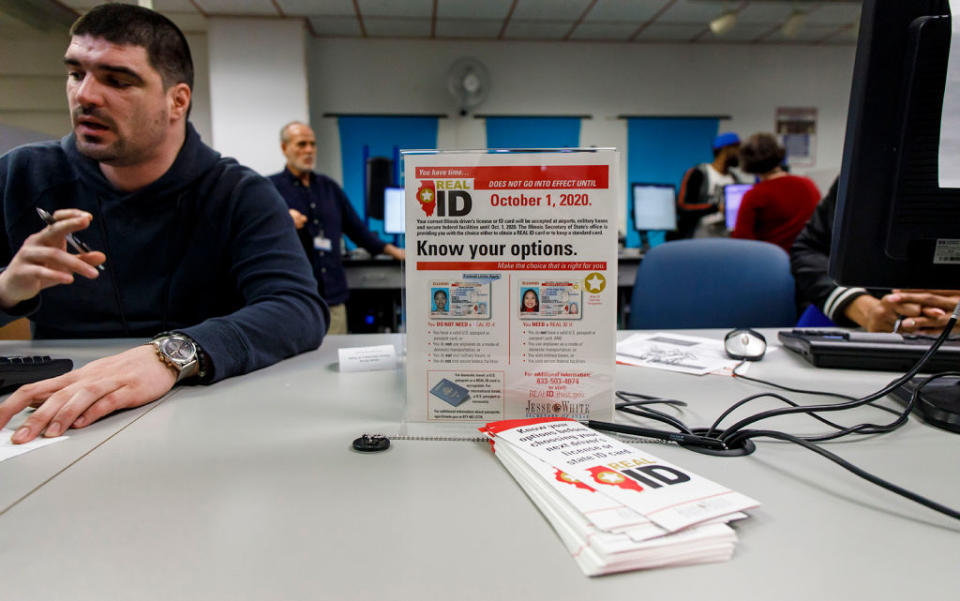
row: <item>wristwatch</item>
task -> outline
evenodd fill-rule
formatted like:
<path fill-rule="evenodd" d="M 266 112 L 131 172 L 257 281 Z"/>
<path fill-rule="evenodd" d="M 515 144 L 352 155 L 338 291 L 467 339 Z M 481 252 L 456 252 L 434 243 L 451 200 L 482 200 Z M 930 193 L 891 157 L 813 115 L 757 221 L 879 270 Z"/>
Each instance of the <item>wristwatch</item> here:
<path fill-rule="evenodd" d="M 190 377 L 198 375 L 200 371 L 199 349 L 195 342 L 186 336 L 178 333 L 168 333 L 159 335 L 151 341 L 159 358 L 163 363 L 177 371 L 177 382 Z"/>

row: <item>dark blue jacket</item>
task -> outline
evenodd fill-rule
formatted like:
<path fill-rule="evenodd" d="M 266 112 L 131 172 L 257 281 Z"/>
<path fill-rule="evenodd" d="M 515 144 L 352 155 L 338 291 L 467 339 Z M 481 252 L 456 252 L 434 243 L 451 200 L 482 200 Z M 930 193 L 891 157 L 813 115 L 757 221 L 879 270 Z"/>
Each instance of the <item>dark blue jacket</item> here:
<path fill-rule="evenodd" d="M 0 323 L 28 314 L 37 338 L 148 337 L 170 330 L 182 331 L 196 341 L 210 358 L 213 370 L 208 382 L 245 373 L 318 346 L 326 329 L 326 308 L 317 293 L 315 280 L 302 253 L 284 203 L 268 180 L 204 145 L 195 130 L 188 124 L 186 140 L 172 167 L 155 182 L 133 193 L 117 192 L 101 174 L 98 163 L 78 153 L 72 133 L 61 141 L 23 146 L 0 158 L 0 264 L 7 265 L 27 236 L 45 227 L 34 209 L 78 208 L 93 214 L 92 226 L 76 235 L 87 245 L 106 254 L 105 270 L 93 281 L 77 275 L 73 284 L 54 286 L 0 316 Z"/>
<path fill-rule="evenodd" d="M 331 305 L 343 303 L 349 295 L 345 271 L 341 261 L 341 239 L 344 234 L 373 255 L 381 254 L 386 244 L 367 229 L 364 222 L 353 208 L 341 187 L 328 176 L 311 173 L 310 186 L 306 188 L 288 169 L 269 177 L 289 207 L 307 216 L 307 223 L 301 231 L 301 239 L 305 250 L 311 258 L 323 297 Z M 314 251 L 313 238 L 321 236 L 331 241 L 330 251 L 318 250 Z"/>

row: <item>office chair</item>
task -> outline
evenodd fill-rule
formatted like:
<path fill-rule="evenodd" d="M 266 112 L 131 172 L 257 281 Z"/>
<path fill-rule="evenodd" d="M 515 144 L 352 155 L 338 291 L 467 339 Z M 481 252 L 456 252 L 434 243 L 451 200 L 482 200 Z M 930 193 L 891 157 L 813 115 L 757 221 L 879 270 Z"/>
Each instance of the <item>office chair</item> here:
<path fill-rule="evenodd" d="M 631 300 L 628 328 L 635 329 L 769 327 L 791 327 L 797 320 L 793 278 L 790 272 L 788 255 L 779 247 L 771 243 L 749 240 L 718 238 L 670 241 L 652 249 L 646 254 L 637 269 Z"/>

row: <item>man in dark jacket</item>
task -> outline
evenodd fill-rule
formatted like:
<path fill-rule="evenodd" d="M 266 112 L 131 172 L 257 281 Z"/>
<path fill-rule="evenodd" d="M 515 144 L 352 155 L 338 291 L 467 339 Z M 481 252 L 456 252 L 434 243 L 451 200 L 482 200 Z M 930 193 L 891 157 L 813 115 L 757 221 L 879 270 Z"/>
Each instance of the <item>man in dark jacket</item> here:
<path fill-rule="evenodd" d="M 943 329 L 960 298 L 960 291 L 940 290 L 868 290 L 863 288 L 838 286 L 828 274 L 828 266 L 839 180 L 837 180 L 817 206 L 810 220 L 798 236 L 791 249 L 791 268 L 801 302 L 814 304 L 831 320 L 841 326 L 860 326 L 873 332 L 935 332 Z"/>
<path fill-rule="evenodd" d="M 207 147 L 187 121 L 192 91 L 193 66 L 185 38 L 172 22 L 155 12 L 122 3 L 95 7 L 74 24 L 65 57 L 68 102 L 75 130 L 61 141 L 21 147 L 0 158 L 0 264 L 0 322 L 28 315 L 37 338 L 153 337 L 152 342 L 88 364 L 63 376 L 24 386 L 0 404 L 0 428 L 27 405 L 39 406 L 11 438 L 18 444 L 40 435 L 55 436 L 72 427 L 83 427 L 116 410 L 139 406 L 161 397 L 180 380 L 212 382 L 263 367 L 319 345 L 325 329 L 325 309 L 281 199 L 268 181 Z M 74 254 L 67 251 L 66 241 L 75 231 L 90 250 Z M 38 215 L 38 207 L 54 215 L 46 228 Z"/>
<path fill-rule="evenodd" d="M 314 268 L 320 291 L 330 307 L 330 334 L 347 334 L 347 317 L 345 303 L 349 295 L 345 271 L 341 261 L 341 239 L 344 234 L 373 255 L 384 253 L 398 260 L 405 260 L 404 250 L 382 241 L 368 229 L 362 219 L 352 207 L 342 188 L 331 178 L 313 171 L 316 159 L 316 139 L 313 130 L 306 124 L 294 121 L 281 128 L 281 149 L 286 159 L 285 170 L 269 177 L 286 202 L 304 248 Z"/>

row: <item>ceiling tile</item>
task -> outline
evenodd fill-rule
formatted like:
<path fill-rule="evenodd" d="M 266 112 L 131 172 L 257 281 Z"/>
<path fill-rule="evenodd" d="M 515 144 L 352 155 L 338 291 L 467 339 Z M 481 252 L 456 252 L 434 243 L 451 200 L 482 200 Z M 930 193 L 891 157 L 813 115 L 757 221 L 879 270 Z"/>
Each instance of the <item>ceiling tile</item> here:
<path fill-rule="evenodd" d="M 452 19 L 504 19 L 509 12 L 513 0 L 484 0 L 480 3 L 476 0 L 438 0 L 437 18 Z"/>
<path fill-rule="evenodd" d="M 366 22 L 367 17 L 420 17 L 431 18 L 433 13 L 433 0 L 404 0 L 400 3 L 396 0 L 358 0 L 360 12 Z"/>
<path fill-rule="evenodd" d="M 496 39 L 503 25 L 502 20 L 456 19 L 438 19 L 436 32 L 438 37 L 443 38 L 473 38 Z"/>
<path fill-rule="evenodd" d="M 692 39 L 703 31 L 704 26 L 700 25 L 680 24 L 682 25 L 654 22 L 640 33 L 636 39 L 638 41 L 669 41 L 673 42 L 682 41 L 688 41 Z"/>
<path fill-rule="evenodd" d="M 795 5 L 788 2 L 752 2 L 737 13 L 738 23 L 761 24 L 765 24 L 772 25 L 782 23 L 794 12 L 795 7 L 802 10 L 802 3 Z"/>
<path fill-rule="evenodd" d="M 721 35 L 717 35 L 709 31 L 703 36 L 696 41 L 700 42 L 712 42 L 716 43 L 731 42 L 751 42 L 767 34 L 771 30 L 771 25 L 765 24 L 747 24 L 739 22 L 730 30 Z"/>
<path fill-rule="evenodd" d="M 153 0 L 153 9 L 165 14 L 169 12 L 198 12 L 195 6 L 188 0 Z M 60 0 L 60 3 L 72 8 L 86 10 L 100 4 L 104 3 L 104 0 Z M 125 0 L 125 4 L 137 4 L 137 0 Z"/>
<path fill-rule="evenodd" d="M 279 14 L 271 0 L 194 0 L 199 7 L 207 14 L 222 15 L 267 15 L 278 16 Z"/>
<path fill-rule="evenodd" d="M 572 22 L 551 22 L 511 20 L 507 27 L 504 37 L 505 39 L 520 40 L 559 40 L 563 38 L 572 26 Z"/>
<path fill-rule="evenodd" d="M 566 19 L 573 21 L 580 17 L 589 5 L 591 0 L 518 0 L 516 8 L 512 16 L 512 19 L 560 21 Z"/>
<path fill-rule="evenodd" d="M 188 0 L 153 0 L 153 8 L 156 10 L 164 13 L 169 12 L 199 12 L 194 4 Z"/>
<path fill-rule="evenodd" d="M 844 32 L 839 32 L 843 25 L 818 25 L 806 24 L 799 29 L 794 37 L 788 38 L 779 30 L 764 40 L 768 42 L 787 43 L 802 43 L 817 42 L 838 33 L 842 36 Z M 851 42 L 855 39 L 851 36 L 846 39 Z"/>
<path fill-rule="evenodd" d="M 683 23 L 690 24 L 699 23 L 705 25 L 714 18 L 738 6 L 740 2 L 709 2 L 690 0 L 679 0 L 667 10 L 658 18 L 657 23 Z"/>
<path fill-rule="evenodd" d="M 184 32 L 203 32 L 208 30 L 207 18 L 202 15 L 198 12 L 190 13 L 169 12 L 164 14 Z"/>
<path fill-rule="evenodd" d="M 811 24 L 833 24 L 842 25 L 852 23 L 856 21 L 860 14 L 861 8 L 858 3 L 833 3 L 829 4 L 823 3 L 817 9 L 810 11 L 807 17 L 807 22 Z"/>
<path fill-rule="evenodd" d="M 284 14 L 288 16 L 355 16 L 355 9 L 352 0 L 276 0 Z"/>
<path fill-rule="evenodd" d="M 431 19 L 387 18 L 372 17 L 364 19 L 364 26 L 368 36 L 373 37 L 395 37 L 428 38 L 431 32 Z"/>
<path fill-rule="evenodd" d="M 310 17 L 309 20 L 313 33 L 320 37 L 327 36 L 337 36 L 358 37 L 362 34 L 356 17 L 347 17 L 335 16 L 333 17 Z"/>
<path fill-rule="evenodd" d="M 624 41 L 629 39 L 638 28 L 640 24 L 634 23 L 581 23 L 573 33 L 570 39 L 583 40 Z"/>
<path fill-rule="evenodd" d="M 583 22 L 605 21 L 610 22 L 620 22 L 627 21 L 634 22 L 638 25 L 650 19 L 670 1 L 668 0 L 599 0 L 587 15 Z"/>

